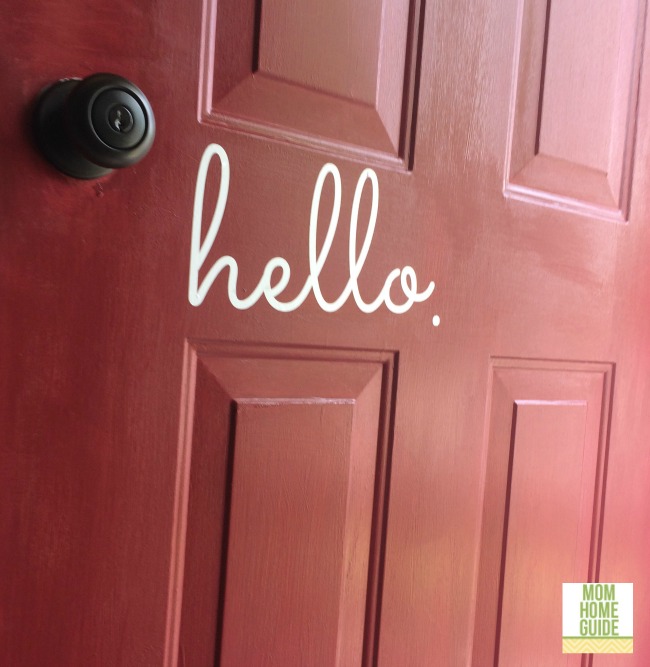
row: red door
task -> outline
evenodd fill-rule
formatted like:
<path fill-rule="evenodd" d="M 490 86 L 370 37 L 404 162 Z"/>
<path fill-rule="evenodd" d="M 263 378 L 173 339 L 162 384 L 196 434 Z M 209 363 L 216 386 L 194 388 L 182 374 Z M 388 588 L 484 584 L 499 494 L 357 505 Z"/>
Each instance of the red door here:
<path fill-rule="evenodd" d="M 646 0 L 555 3 L 391 0 L 257 2 L 252 0 L 68 2 L 4 2 L 0 199 L 0 388 L 1 510 L 0 663 L 6 667 L 177 666 L 325 666 L 650 665 L 650 502 L 650 202 L 650 71 L 643 65 Z M 147 93 L 156 115 L 157 139 L 143 162 L 93 182 L 58 174 L 35 150 L 30 133 L 30 108 L 43 85 L 106 70 L 130 78 Z M 635 601 L 634 655 L 596 655 L 591 662 L 562 653 L 562 582 L 633 582 Z"/>

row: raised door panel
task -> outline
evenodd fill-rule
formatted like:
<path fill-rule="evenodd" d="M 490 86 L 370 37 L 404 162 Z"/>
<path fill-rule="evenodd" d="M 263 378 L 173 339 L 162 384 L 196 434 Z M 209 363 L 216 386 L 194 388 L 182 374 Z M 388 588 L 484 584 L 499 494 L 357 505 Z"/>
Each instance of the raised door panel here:
<path fill-rule="evenodd" d="M 562 2 L 519 0 L 516 38 L 505 190 L 506 195 L 616 221 L 628 220 L 637 117 L 637 105 L 646 0 Z"/>
<path fill-rule="evenodd" d="M 171 637 L 180 633 L 180 664 L 187 665 L 349 665 L 371 664 L 376 626 L 388 445 L 389 393 L 395 366 L 392 354 L 268 348 L 203 343 L 188 349 L 187 431 L 181 441 L 181 459 L 186 476 L 178 487 L 179 539 L 176 549 L 178 595 Z"/>
<path fill-rule="evenodd" d="M 483 513 L 473 664 L 517 665 L 531 661 L 531 655 L 543 665 L 581 665 L 581 657 L 561 655 L 561 585 L 565 582 L 594 580 L 598 572 L 613 373 L 612 365 L 494 358 L 491 364 L 490 393 L 486 431 L 487 442 Z"/>
<path fill-rule="evenodd" d="M 326 4 L 313 0 L 297 3 L 288 1 L 264 2 L 260 0 L 209 0 L 203 22 L 202 89 L 200 115 L 207 122 L 281 141 L 306 145 L 313 149 L 357 157 L 398 169 L 409 169 L 412 165 L 422 19 L 424 4 L 418 0 L 367 0 L 353 3 L 337 0 Z"/>

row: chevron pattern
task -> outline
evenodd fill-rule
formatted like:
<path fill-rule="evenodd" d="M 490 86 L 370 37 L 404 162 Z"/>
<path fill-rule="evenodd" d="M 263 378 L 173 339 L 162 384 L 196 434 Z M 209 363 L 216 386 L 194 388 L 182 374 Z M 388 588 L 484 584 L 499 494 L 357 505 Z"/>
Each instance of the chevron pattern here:
<path fill-rule="evenodd" d="M 563 653 L 633 653 L 633 638 L 604 638 L 600 639 L 584 638 L 563 638 Z"/>

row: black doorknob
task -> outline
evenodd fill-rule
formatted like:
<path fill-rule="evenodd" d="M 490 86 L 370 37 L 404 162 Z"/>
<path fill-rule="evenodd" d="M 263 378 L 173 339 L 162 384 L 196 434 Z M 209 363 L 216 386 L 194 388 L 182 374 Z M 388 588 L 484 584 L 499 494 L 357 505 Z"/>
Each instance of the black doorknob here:
<path fill-rule="evenodd" d="M 155 132 L 155 122 L 151 105 L 142 91 L 130 81 L 114 74 L 98 73 L 83 79 L 63 79 L 51 85 L 41 92 L 35 107 L 35 132 L 37 145 L 49 162 L 67 175 L 82 179 L 98 178 L 116 169 L 133 165 L 147 154 L 153 143 Z"/>

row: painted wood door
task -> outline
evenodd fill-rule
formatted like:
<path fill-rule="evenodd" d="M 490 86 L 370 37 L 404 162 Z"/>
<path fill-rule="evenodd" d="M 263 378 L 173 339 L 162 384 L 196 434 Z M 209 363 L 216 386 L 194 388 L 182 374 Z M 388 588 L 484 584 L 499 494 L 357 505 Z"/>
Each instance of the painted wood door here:
<path fill-rule="evenodd" d="M 649 665 L 650 459 L 650 182 L 650 70 L 643 66 L 646 0 L 607 1 L 331 0 L 88 1 L 3 2 L 0 239 L 1 664 L 8 667 L 131 666 L 328 666 Z M 99 71 L 125 75 L 146 91 L 155 111 L 159 136 L 142 163 L 97 181 L 77 181 L 58 174 L 33 149 L 29 128 L 30 105 L 44 84 Z M 634 655 L 562 655 L 561 583 L 592 580 L 635 583 Z"/>

